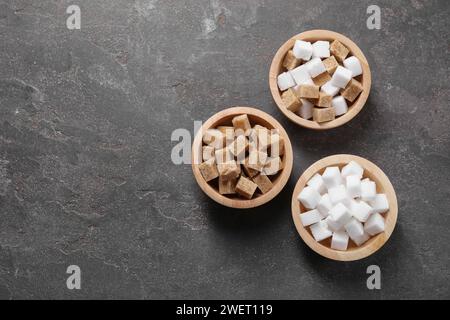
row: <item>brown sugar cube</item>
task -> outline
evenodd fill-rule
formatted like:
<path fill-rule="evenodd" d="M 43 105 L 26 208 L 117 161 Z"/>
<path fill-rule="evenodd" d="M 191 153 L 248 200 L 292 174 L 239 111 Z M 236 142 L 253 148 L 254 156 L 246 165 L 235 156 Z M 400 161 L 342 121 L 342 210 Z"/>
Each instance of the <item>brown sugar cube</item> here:
<path fill-rule="evenodd" d="M 264 194 L 271 190 L 273 186 L 272 182 L 271 181 L 266 175 L 260 174 L 252 178 L 253 182 L 257 185 L 260 191 Z"/>
<path fill-rule="evenodd" d="M 289 70 L 293 69 L 299 65 L 300 65 L 301 61 L 295 57 L 292 50 L 289 50 L 285 56 L 282 65 L 288 70 Z"/>
<path fill-rule="evenodd" d="M 217 169 L 220 177 L 221 177 L 226 180 L 233 179 L 239 177 L 240 173 L 240 167 L 236 162 L 235 160 L 233 160 L 223 163 L 218 163 L 217 165 Z"/>
<path fill-rule="evenodd" d="M 313 113 L 313 120 L 319 123 L 330 121 L 334 119 L 335 119 L 335 112 L 334 108 L 330 107 L 332 108 L 314 108 Z"/>
<path fill-rule="evenodd" d="M 261 125 L 258 124 L 254 126 L 253 129 L 258 136 L 261 132 L 269 132 L 271 131 L 267 128 Z"/>
<path fill-rule="evenodd" d="M 239 179 L 235 189 L 236 192 L 240 195 L 247 199 L 251 199 L 257 187 L 257 184 L 256 184 L 248 178 L 241 176 Z"/>
<path fill-rule="evenodd" d="M 272 134 L 279 134 L 279 129 L 275 128 L 270 130 Z"/>
<path fill-rule="evenodd" d="M 247 157 L 242 165 L 243 171 L 249 178 L 253 177 L 259 173 L 259 171 L 251 168 L 248 165 L 248 161 L 249 161 L 248 157 Z"/>
<path fill-rule="evenodd" d="M 203 161 L 207 161 L 208 160 L 215 157 L 215 149 L 211 146 L 202 146 L 202 157 Z"/>
<path fill-rule="evenodd" d="M 333 56 L 331 56 L 322 61 L 325 66 L 326 69 L 328 73 L 332 75 L 334 73 L 338 66 L 339 65 L 335 57 Z"/>
<path fill-rule="evenodd" d="M 289 89 L 291 89 L 295 92 L 294 93 L 299 100 L 300 100 L 300 85 L 297 85 Z"/>
<path fill-rule="evenodd" d="M 244 135 L 240 135 L 236 137 L 236 138 L 228 147 L 233 156 L 239 158 L 237 159 L 243 160 L 245 157 L 245 153 L 248 148 L 249 145 L 248 140 Z"/>
<path fill-rule="evenodd" d="M 269 129 L 260 125 L 255 125 L 254 129 L 256 134 L 257 140 L 257 149 L 265 152 L 269 146 L 270 142 L 270 137 L 271 133 Z"/>
<path fill-rule="evenodd" d="M 257 130 L 256 132 L 255 128 L 252 128 L 248 136 L 249 148 L 247 149 L 251 150 L 255 149 L 256 150 L 258 145 Z"/>
<path fill-rule="evenodd" d="M 319 97 L 319 98 L 314 101 L 315 106 L 319 107 L 328 108 L 332 106 L 331 104 L 333 97 L 325 94 L 324 92 L 320 92 Z"/>
<path fill-rule="evenodd" d="M 261 172 L 266 162 L 267 158 L 267 153 L 257 150 L 251 150 L 248 159 L 247 167 L 258 171 Z"/>
<path fill-rule="evenodd" d="M 271 157 L 276 157 L 284 154 L 285 150 L 284 138 L 277 133 L 273 133 L 271 136 L 270 143 L 270 153 Z"/>
<path fill-rule="evenodd" d="M 219 176 L 218 184 L 219 188 L 219 193 L 223 195 L 228 194 L 234 194 L 236 193 L 235 189 L 237 182 L 237 178 L 231 179 L 224 179 L 224 178 Z"/>
<path fill-rule="evenodd" d="M 315 85 L 300 85 L 300 87 L 298 91 L 299 98 L 314 99 L 319 97 L 319 87 Z"/>
<path fill-rule="evenodd" d="M 216 129 L 220 131 L 224 134 L 227 135 L 227 132 L 231 131 L 234 135 L 234 127 L 232 126 L 218 126 Z"/>
<path fill-rule="evenodd" d="M 346 89 L 341 90 L 341 95 L 347 100 L 351 102 L 353 102 L 363 90 L 363 88 L 362 84 L 358 81 L 352 78 L 345 88 Z"/>
<path fill-rule="evenodd" d="M 246 173 L 245 174 L 245 170 L 243 170 L 244 166 L 243 162 L 242 164 L 241 162 L 240 169 L 241 171 L 240 176 L 248 177 Z"/>
<path fill-rule="evenodd" d="M 245 114 L 234 117 L 232 120 L 233 125 L 235 129 L 235 135 L 243 135 L 241 134 L 247 135 L 249 134 L 251 127 L 250 122 L 247 115 Z"/>
<path fill-rule="evenodd" d="M 315 85 L 320 87 L 330 80 L 331 80 L 331 78 L 330 74 L 326 71 L 312 79 Z"/>
<path fill-rule="evenodd" d="M 347 55 L 348 55 L 349 51 L 342 43 L 337 40 L 335 40 L 331 43 L 330 47 L 330 51 L 333 56 L 338 60 L 336 61 L 343 62 L 343 59 L 344 61 Z"/>
<path fill-rule="evenodd" d="M 281 96 L 281 98 L 285 107 L 289 110 L 293 112 L 297 112 L 300 108 L 302 105 L 302 103 L 292 88 L 289 88 L 289 89 L 283 92 Z"/>
<path fill-rule="evenodd" d="M 226 146 L 227 146 L 233 142 L 235 136 L 234 127 L 230 126 L 218 126 L 217 129 L 222 132 L 225 136 Z"/>
<path fill-rule="evenodd" d="M 198 167 L 204 179 L 208 182 L 218 177 L 219 175 L 215 162 L 215 160 L 216 159 L 212 158 L 200 164 Z"/>
<path fill-rule="evenodd" d="M 283 169 L 283 164 L 281 159 L 278 155 L 278 157 L 270 157 L 267 161 L 264 168 L 262 173 L 265 175 L 274 175 Z"/>
<path fill-rule="evenodd" d="M 217 164 L 228 162 L 234 159 L 233 155 L 231 152 L 229 147 L 226 147 L 215 151 L 215 159 Z"/>
<path fill-rule="evenodd" d="M 216 149 L 220 149 L 224 147 L 225 145 L 225 135 L 220 131 L 216 129 L 209 129 L 204 132 L 202 139 L 204 143 L 211 146 Z"/>

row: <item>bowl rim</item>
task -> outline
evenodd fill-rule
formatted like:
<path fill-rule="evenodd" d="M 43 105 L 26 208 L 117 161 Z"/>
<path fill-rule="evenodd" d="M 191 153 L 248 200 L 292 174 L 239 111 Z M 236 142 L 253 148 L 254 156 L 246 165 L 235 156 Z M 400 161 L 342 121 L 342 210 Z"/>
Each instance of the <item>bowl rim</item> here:
<path fill-rule="evenodd" d="M 315 252 L 329 259 L 340 261 L 352 261 L 362 259 L 367 257 L 379 250 L 389 239 L 396 225 L 398 213 L 398 205 L 395 191 L 390 181 L 386 175 L 380 168 L 370 161 L 359 156 L 347 154 L 338 154 L 323 158 L 317 161 L 305 170 L 297 182 L 293 192 L 291 205 L 292 217 L 296 228 L 300 236 L 307 245 Z M 300 206 L 297 197 L 308 181 L 313 175 L 326 167 L 336 165 L 347 163 L 352 160 L 358 162 L 364 169 L 376 175 L 385 193 L 389 200 L 389 211 L 383 214 L 385 218 L 385 231 L 372 237 L 364 244 L 351 250 L 341 251 L 332 249 L 316 241 L 300 221 Z"/>
<path fill-rule="evenodd" d="M 205 121 L 195 135 L 192 146 L 191 153 L 192 168 L 194 176 L 198 184 L 205 194 L 218 203 L 232 208 L 243 209 L 252 208 L 263 205 L 271 200 L 280 193 L 289 179 L 292 171 L 293 163 L 293 152 L 291 142 L 287 133 L 280 123 L 269 114 L 254 107 L 240 106 L 234 106 L 218 112 Z M 249 199 L 232 199 L 221 194 L 216 190 L 207 182 L 202 177 L 195 160 L 198 155 L 198 151 L 202 145 L 202 132 L 210 128 L 223 118 L 240 114 L 248 114 L 252 116 L 260 118 L 267 122 L 275 128 L 279 130 L 279 134 L 284 138 L 285 150 L 284 166 L 281 172 L 277 182 L 270 191 L 255 198 Z"/>
<path fill-rule="evenodd" d="M 269 85 L 272 96 L 277 106 L 286 117 L 298 125 L 311 129 L 318 130 L 326 130 L 338 127 L 348 122 L 356 116 L 363 108 L 368 98 L 371 87 L 371 73 L 369 65 L 365 56 L 360 48 L 349 38 L 339 33 L 333 31 L 320 29 L 316 29 L 303 32 L 296 35 L 287 40 L 277 51 L 272 61 L 269 72 Z M 332 40 L 337 39 L 347 47 L 353 55 L 357 57 L 360 61 L 363 69 L 363 91 L 349 109 L 347 113 L 331 121 L 320 124 L 314 121 L 304 119 L 284 107 L 277 84 L 278 70 L 286 53 L 293 47 L 294 43 L 296 39 L 303 40 Z"/>

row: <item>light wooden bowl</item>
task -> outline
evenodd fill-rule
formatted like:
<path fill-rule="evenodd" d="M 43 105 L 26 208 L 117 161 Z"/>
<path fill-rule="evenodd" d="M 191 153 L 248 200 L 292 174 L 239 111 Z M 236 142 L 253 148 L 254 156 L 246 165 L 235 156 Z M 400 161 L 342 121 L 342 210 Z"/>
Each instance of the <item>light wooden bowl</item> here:
<path fill-rule="evenodd" d="M 397 219 L 398 208 L 396 195 L 393 187 L 388 178 L 381 169 L 371 162 L 363 158 L 353 155 L 341 154 L 327 157 L 320 160 L 309 167 L 302 175 L 298 181 L 294 190 L 292 198 L 292 215 L 297 230 L 304 242 L 314 251 L 323 256 L 334 260 L 345 261 L 350 261 L 362 259 L 372 254 L 382 247 L 387 241 L 393 232 Z M 331 238 L 318 242 L 314 239 L 308 227 L 302 225 L 299 214 L 307 211 L 297 199 L 299 194 L 313 175 L 317 173 L 322 174 L 326 167 L 331 166 L 338 166 L 341 168 L 352 160 L 355 161 L 361 165 L 364 169 L 364 178 L 368 177 L 377 184 L 377 193 L 385 193 L 388 199 L 390 208 L 389 211 L 383 214 L 385 221 L 385 231 L 371 238 L 359 247 L 350 240 L 347 251 L 342 251 L 331 249 Z"/>
<path fill-rule="evenodd" d="M 324 130 L 334 128 L 342 125 L 349 121 L 359 113 L 367 100 L 371 86 L 371 72 L 366 58 L 362 52 L 356 44 L 348 38 L 341 34 L 332 31 L 324 30 L 311 30 L 299 34 L 291 38 L 282 45 L 274 56 L 270 69 L 269 76 L 269 84 L 272 95 L 275 102 L 284 115 L 297 124 L 304 127 L 317 130 Z M 349 105 L 349 109 L 347 113 L 331 121 L 320 124 L 314 121 L 304 119 L 292 112 L 286 109 L 281 99 L 281 93 L 278 88 L 277 81 L 278 75 L 284 71 L 282 64 L 285 55 L 289 50 L 293 48 L 296 39 L 313 42 L 320 40 L 325 40 L 332 41 L 336 39 L 346 46 L 350 51 L 349 56 L 353 55 L 357 57 L 362 64 L 363 74 L 355 78 L 363 84 L 363 91 L 353 103 Z"/>
<path fill-rule="evenodd" d="M 226 109 L 214 115 L 206 121 L 196 135 L 192 147 L 192 167 L 195 179 L 202 190 L 212 199 L 221 204 L 229 207 L 243 209 L 257 207 L 271 200 L 283 189 L 289 178 L 292 170 L 293 162 L 293 153 L 290 140 L 286 132 L 278 121 L 268 114 L 255 108 L 238 106 Z M 202 154 L 202 138 L 203 134 L 207 129 L 214 128 L 220 125 L 231 125 L 232 118 L 241 114 L 247 114 L 252 126 L 259 124 L 269 129 L 278 129 L 280 135 L 284 138 L 285 148 L 284 156 L 282 156 L 283 168 L 279 173 L 272 178 L 273 188 L 265 194 L 255 194 L 253 198 L 248 200 L 235 195 L 222 195 L 218 192 L 218 188 L 215 184 L 206 182 L 200 172 L 198 166 L 201 160 Z"/>

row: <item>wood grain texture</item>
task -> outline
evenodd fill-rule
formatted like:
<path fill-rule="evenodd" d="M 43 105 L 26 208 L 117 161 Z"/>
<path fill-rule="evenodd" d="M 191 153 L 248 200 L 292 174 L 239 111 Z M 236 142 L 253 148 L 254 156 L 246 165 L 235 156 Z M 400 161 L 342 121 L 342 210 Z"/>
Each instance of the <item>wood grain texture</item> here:
<path fill-rule="evenodd" d="M 273 58 L 269 73 L 269 85 L 272 96 L 275 102 L 284 115 L 297 124 L 304 127 L 316 130 L 325 130 L 334 128 L 342 125 L 354 118 L 361 110 L 365 104 L 368 98 L 371 86 L 371 73 L 369 65 L 365 56 L 356 44 L 348 38 L 341 34 L 332 31 L 324 30 L 311 30 L 299 34 L 291 38 L 281 46 Z M 327 40 L 331 42 L 336 39 L 345 45 L 350 51 L 349 56 L 356 56 L 359 60 L 363 70 L 363 74 L 355 78 L 363 84 L 363 91 L 355 101 L 349 105 L 349 109 L 347 113 L 331 121 L 320 124 L 314 121 L 304 119 L 292 112 L 286 109 L 281 99 L 281 93 L 278 88 L 277 81 L 278 75 L 283 71 L 282 62 L 286 53 L 293 48 L 296 39 L 313 42 L 319 40 Z"/>
<path fill-rule="evenodd" d="M 289 179 L 292 170 L 293 162 L 293 153 L 290 140 L 286 132 L 279 122 L 268 114 L 258 109 L 249 107 L 238 106 L 226 109 L 214 115 L 205 122 L 195 136 L 192 147 L 192 169 L 196 180 L 201 189 L 212 199 L 221 204 L 229 207 L 242 209 L 260 206 L 274 198 L 283 188 Z M 278 129 L 280 135 L 284 138 L 285 144 L 285 152 L 282 157 L 283 169 L 272 179 L 273 187 L 270 191 L 264 194 L 258 194 L 249 200 L 229 195 L 227 196 L 219 194 L 217 186 L 213 183 L 207 183 L 202 176 L 197 166 L 201 161 L 202 136 L 207 129 L 214 128 L 220 125 L 231 125 L 231 119 L 236 116 L 242 114 L 247 114 L 252 126 L 259 124 L 269 129 Z"/>
<path fill-rule="evenodd" d="M 397 200 L 394 188 L 388 178 L 380 168 L 368 160 L 355 155 L 341 154 L 327 157 L 316 162 L 307 169 L 299 179 L 295 187 L 292 197 L 292 216 L 297 230 L 304 242 L 313 250 L 319 254 L 330 259 L 341 261 L 350 261 L 362 259 L 372 254 L 381 248 L 387 241 L 391 235 L 396 225 L 398 210 Z M 300 213 L 307 211 L 296 198 L 303 189 L 311 177 L 316 173 L 323 173 L 326 167 L 333 166 L 338 166 L 341 168 L 352 160 L 360 164 L 364 169 L 364 178 L 369 178 L 375 182 L 377 187 L 377 193 L 385 193 L 388 199 L 390 208 L 386 213 L 382 214 L 385 219 L 385 231 L 377 235 L 372 237 L 365 243 L 359 247 L 350 240 L 347 251 L 340 251 L 331 249 L 331 237 L 318 243 L 313 237 L 309 229 L 309 227 L 305 228 L 300 221 Z"/>

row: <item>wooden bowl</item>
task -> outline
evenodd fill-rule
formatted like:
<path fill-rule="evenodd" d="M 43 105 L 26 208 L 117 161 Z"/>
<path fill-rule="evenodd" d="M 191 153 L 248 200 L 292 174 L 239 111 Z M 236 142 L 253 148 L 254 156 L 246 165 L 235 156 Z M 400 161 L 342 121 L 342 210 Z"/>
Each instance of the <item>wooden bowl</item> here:
<path fill-rule="evenodd" d="M 274 56 L 270 69 L 269 76 L 269 84 L 272 95 L 278 107 L 286 117 L 297 124 L 307 128 L 318 130 L 324 130 L 334 128 L 342 125 L 349 121 L 359 113 L 367 100 L 371 86 L 371 72 L 366 58 L 362 52 L 356 44 L 348 38 L 341 34 L 332 31 L 324 30 L 311 30 L 299 34 L 291 38 L 282 45 Z M 349 109 L 347 113 L 329 122 L 320 123 L 310 120 L 303 119 L 298 115 L 286 109 L 281 99 L 281 93 L 278 88 L 277 81 L 278 75 L 284 71 L 282 64 L 284 57 L 289 50 L 293 48 L 296 39 L 313 42 L 320 40 L 324 40 L 333 41 L 337 39 L 349 49 L 349 56 L 356 56 L 359 60 L 363 70 L 363 74 L 355 78 L 363 84 L 363 91 L 355 101 L 349 105 Z"/>
<path fill-rule="evenodd" d="M 398 208 L 396 195 L 393 187 L 388 178 L 381 169 L 371 162 L 363 158 L 353 155 L 341 154 L 327 157 L 320 160 L 313 164 L 302 174 L 295 187 L 292 198 L 292 214 L 295 225 L 300 236 L 311 249 L 323 256 L 334 260 L 345 261 L 350 261 L 362 259 L 372 254 L 382 247 L 387 241 L 393 232 L 397 219 Z M 311 177 L 317 173 L 322 174 L 326 167 L 333 166 L 338 166 L 341 168 L 352 160 L 355 161 L 361 165 L 364 169 L 364 178 L 369 178 L 376 183 L 377 189 L 377 193 L 385 193 L 389 202 L 390 210 L 383 214 L 385 221 L 385 231 L 372 237 L 366 242 L 359 247 L 350 240 L 347 251 L 342 251 L 331 249 L 331 238 L 318 242 L 314 239 L 308 227 L 305 228 L 300 221 L 300 214 L 306 211 L 302 204 L 298 201 L 297 197 Z"/>
<path fill-rule="evenodd" d="M 192 167 L 195 179 L 202 190 L 212 199 L 221 204 L 229 207 L 243 209 L 257 207 L 271 200 L 283 189 L 289 178 L 292 170 L 293 162 L 293 153 L 290 140 L 286 132 L 278 121 L 268 114 L 255 108 L 238 106 L 226 109 L 214 115 L 206 121 L 196 135 L 192 147 Z M 202 138 L 203 134 L 207 129 L 214 128 L 221 125 L 231 125 L 232 118 L 241 114 L 247 114 L 252 126 L 259 124 L 269 129 L 278 129 L 280 135 L 284 138 L 285 148 L 285 152 L 281 157 L 283 164 L 283 169 L 271 179 L 273 186 L 271 190 L 265 194 L 255 193 L 254 197 L 248 200 L 241 198 L 237 195 L 221 195 L 218 191 L 218 185 L 206 182 L 200 172 L 198 166 L 201 160 L 202 154 Z"/>

